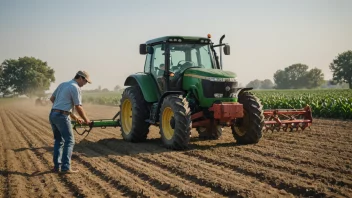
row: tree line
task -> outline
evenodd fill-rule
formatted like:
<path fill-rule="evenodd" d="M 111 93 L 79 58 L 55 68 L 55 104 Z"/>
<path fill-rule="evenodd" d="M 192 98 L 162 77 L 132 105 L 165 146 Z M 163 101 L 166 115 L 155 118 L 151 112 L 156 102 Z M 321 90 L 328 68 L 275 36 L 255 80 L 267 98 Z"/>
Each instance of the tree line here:
<path fill-rule="evenodd" d="M 26 95 L 30 97 L 35 96 L 45 96 L 45 91 L 49 90 L 51 83 L 55 82 L 55 71 L 46 62 L 36 58 L 24 56 L 17 59 L 7 59 L 2 62 L 0 66 L 0 92 L 4 95 L 16 94 L 21 95 Z M 260 80 L 257 79 L 250 82 L 246 87 L 252 87 L 256 89 L 298 89 L 303 88 L 312 89 L 320 86 L 325 83 L 324 76 L 321 69 L 315 68 L 309 70 L 308 66 L 304 64 L 298 63 L 276 71 L 273 75 L 274 83 L 270 79 Z M 333 74 L 333 78 L 328 82 L 332 85 L 347 83 L 349 88 L 352 89 L 352 51 L 350 50 L 340 54 L 330 63 L 329 67 Z M 118 91 L 122 88 L 118 85 L 114 87 L 114 91 Z M 99 86 L 98 90 L 103 91 L 107 91 L 109 90 L 101 89 Z"/>
<path fill-rule="evenodd" d="M 346 83 L 351 90 L 352 88 L 352 51 L 350 50 L 340 54 L 330 63 L 329 67 L 333 74 L 333 78 L 328 81 L 324 80 L 324 75 L 321 69 L 315 68 L 309 70 L 309 68 L 307 65 L 299 63 L 291 65 L 283 69 L 278 70 L 273 74 L 274 84 L 270 79 L 266 79 L 262 81 L 258 79 L 249 82 L 245 87 L 252 87 L 255 89 L 311 89 L 323 86 L 323 84 L 334 85 Z"/>

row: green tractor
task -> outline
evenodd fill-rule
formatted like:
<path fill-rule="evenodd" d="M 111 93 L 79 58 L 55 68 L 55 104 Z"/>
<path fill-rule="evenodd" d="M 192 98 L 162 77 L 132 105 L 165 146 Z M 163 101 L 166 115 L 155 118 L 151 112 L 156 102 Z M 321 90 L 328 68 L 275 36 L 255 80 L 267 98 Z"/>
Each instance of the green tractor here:
<path fill-rule="evenodd" d="M 230 127 L 234 138 L 238 144 L 250 144 L 257 143 L 262 136 L 262 131 L 264 124 L 264 118 L 262 106 L 258 98 L 248 91 L 252 88 L 239 88 L 236 79 L 236 73 L 222 70 L 222 52 L 226 55 L 230 55 L 230 46 L 222 42 L 225 36 L 221 37 L 219 44 L 214 44 L 209 34 L 207 37 L 174 36 L 166 36 L 150 40 L 140 45 L 139 50 L 141 55 L 146 55 L 144 71 L 130 75 L 123 85 L 128 86 L 123 92 L 120 104 L 120 118 L 119 122 L 124 140 L 132 142 L 141 142 L 146 140 L 151 125 L 159 126 L 162 141 L 167 148 L 180 150 L 188 148 L 192 128 L 196 128 L 200 138 L 209 139 L 217 139 L 222 135 L 223 127 Z M 215 50 L 220 47 L 220 62 Z"/>

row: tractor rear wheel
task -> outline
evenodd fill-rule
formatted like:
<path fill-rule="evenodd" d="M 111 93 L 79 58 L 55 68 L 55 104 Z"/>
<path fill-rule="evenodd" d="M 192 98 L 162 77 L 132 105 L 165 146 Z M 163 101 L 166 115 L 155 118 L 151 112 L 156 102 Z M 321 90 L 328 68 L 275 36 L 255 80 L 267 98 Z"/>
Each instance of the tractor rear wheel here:
<path fill-rule="evenodd" d="M 150 123 L 144 121 L 149 118 L 149 111 L 146 102 L 140 89 L 137 85 L 133 87 L 129 87 L 124 90 L 120 103 L 121 132 L 124 140 L 132 142 L 140 142 L 146 140 L 149 129 Z"/>
<path fill-rule="evenodd" d="M 163 102 L 160 111 L 160 126 L 161 138 L 165 146 L 168 148 L 176 150 L 182 150 L 188 148 L 188 142 L 189 144 L 192 123 L 191 120 L 191 112 L 186 99 L 181 96 L 183 95 L 177 95 L 173 94 L 166 97 Z"/>
<path fill-rule="evenodd" d="M 259 99 L 250 92 L 244 92 L 240 94 L 238 99 L 239 103 L 243 104 L 244 112 L 244 117 L 237 119 L 235 124 L 231 126 L 232 131 L 233 135 L 236 140 L 238 144 L 251 144 L 259 142 L 259 141 L 262 136 L 262 131 L 264 124 L 264 117 L 263 113 L 262 106 Z"/>
<path fill-rule="evenodd" d="M 223 129 L 221 125 L 217 125 L 212 123 L 207 127 L 197 127 L 197 129 L 196 129 L 199 135 L 199 138 L 202 139 L 213 139 L 211 140 L 219 139 L 221 137 Z"/>

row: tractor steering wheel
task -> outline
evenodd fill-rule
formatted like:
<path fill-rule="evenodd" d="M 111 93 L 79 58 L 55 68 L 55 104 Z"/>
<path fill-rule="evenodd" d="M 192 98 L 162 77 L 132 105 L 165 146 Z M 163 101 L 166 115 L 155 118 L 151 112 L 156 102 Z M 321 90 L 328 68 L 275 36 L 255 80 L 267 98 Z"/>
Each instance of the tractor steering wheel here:
<path fill-rule="evenodd" d="M 192 61 L 188 61 L 182 60 L 178 62 L 177 66 L 182 66 L 181 67 L 187 63 L 190 63 L 192 67 L 193 66 L 196 64 Z M 181 62 L 185 62 L 184 63 L 181 65 Z"/>

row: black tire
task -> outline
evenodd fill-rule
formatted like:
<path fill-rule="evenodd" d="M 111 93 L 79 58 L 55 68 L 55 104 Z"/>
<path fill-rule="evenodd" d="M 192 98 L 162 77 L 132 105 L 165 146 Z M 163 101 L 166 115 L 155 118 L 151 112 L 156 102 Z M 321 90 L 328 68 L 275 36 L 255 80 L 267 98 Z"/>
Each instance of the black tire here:
<path fill-rule="evenodd" d="M 244 117 L 236 120 L 236 124 L 231 126 L 232 133 L 238 144 L 251 144 L 258 143 L 262 135 L 262 131 L 264 124 L 264 117 L 261 103 L 259 99 L 250 92 L 244 92 L 240 94 L 238 99 L 239 103 L 243 104 L 244 112 Z"/>
<path fill-rule="evenodd" d="M 215 140 L 220 138 L 223 130 L 221 125 L 210 124 L 210 126 L 206 127 L 197 127 L 197 129 L 196 129 L 199 135 L 200 140 L 201 139 L 208 140 Z"/>
<path fill-rule="evenodd" d="M 122 135 L 124 140 L 131 142 L 141 142 L 146 140 L 149 130 L 150 123 L 146 122 L 149 117 L 149 110 L 147 107 L 147 103 L 144 99 L 142 92 L 138 86 L 130 87 L 125 89 L 122 95 L 120 102 L 120 113 L 121 129 Z M 131 117 L 132 120 L 127 118 Z M 132 112 L 129 111 L 130 108 Z"/>
<path fill-rule="evenodd" d="M 191 113 L 190 109 L 188 105 L 188 101 L 180 95 L 173 94 L 166 97 L 163 102 L 160 111 L 160 128 L 161 138 L 166 148 L 177 150 L 183 150 L 188 148 L 188 144 L 190 139 L 191 127 L 192 129 Z"/>

